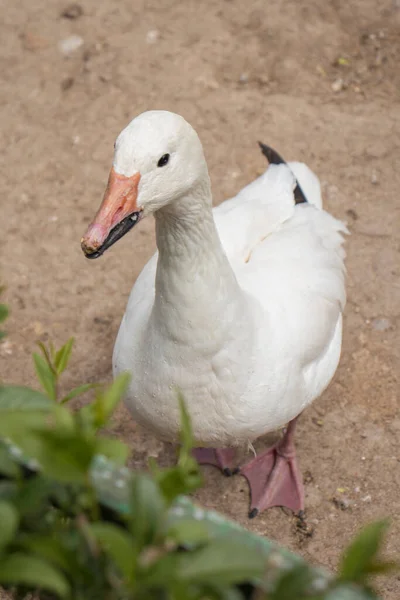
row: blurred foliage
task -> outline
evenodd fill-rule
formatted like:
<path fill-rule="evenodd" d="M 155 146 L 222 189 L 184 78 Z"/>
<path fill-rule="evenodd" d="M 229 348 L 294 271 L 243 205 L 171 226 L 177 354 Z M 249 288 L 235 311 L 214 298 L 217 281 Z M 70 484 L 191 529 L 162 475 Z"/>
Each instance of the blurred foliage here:
<path fill-rule="evenodd" d="M 201 485 L 199 468 L 191 453 L 192 439 L 190 420 L 182 398 L 178 397 L 182 426 L 180 450 L 176 467 L 161 469 L 152 463 L 151 474 L 133 473 L 129 481 L 129 505 L 125 511 L 111 512 L 100 498 L 89 472 L 93 462 L 100 454 L 120 465 L 125 464 L 129 451 L 125 444 L 100 432 L 108 423 L 129 382 L 128 375 L 121 375 L 107 388 L 85 383 L 64 395 L 59 394 L 59 380 L 68 365 L 73 345 L 72 339 L 59 349 L 39 343 L 40 352 L 33 355 L 35 368 L 42 392 L 20 386 L 1 385 L 0 394 L 0 585 L 14 591 L 16 599 L 36 591 L 40 599 L 63 598 L 77 600 L 168 600 L 238 600 L 251 597 L 255 600 L 373 600 L 377 597 L 370 584 L 370 576 L 393 566 L 376 559 L 387 527 L 387 522 L 375 523 L 364 529 L 343 555 L 338 577 L 316 576 L 314 569 L 299 561 L 284 567 L 277 549 L 267 558 L 255 547 L 211 536 L 209 529 L 199 520 L 188 518 L 170 524 L 167 513 L 178 496 L 191 493 Z M 74 411 L 68 406 L 70 400 L 90 390 L 94 396 L 92 401 Z M 7 317 L 7 309 L 0 304 L 0 322 Z"/>

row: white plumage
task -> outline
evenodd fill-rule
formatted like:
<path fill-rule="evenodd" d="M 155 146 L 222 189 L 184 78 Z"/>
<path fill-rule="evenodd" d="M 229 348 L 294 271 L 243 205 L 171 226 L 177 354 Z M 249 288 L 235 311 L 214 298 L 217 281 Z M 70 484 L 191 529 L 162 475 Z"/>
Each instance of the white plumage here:
<path fill-rule="evenodd" d="M 133 287 L 117 338 L 113 358 L 114 374 L 128 370 L 133 375 L 125 401 L 135 419 L 163 439 L 176 441 L 180 426 L 176 387 L 182 391 L 191 417 L 196 439 L 199 445 L 223 447 L 246 443 L 287 423 L 322 393 L 333 377 L 340 357 L 342 330 L 342 315 L 345 303 L 343 234 L 346 227 L 323 210 L 318 179 L 304 164 L 294 163 L 269 166 L 264 174 L 242 190 L 237 196 L 212 210 L 209 178 L 200 142 L 193 129 L 179 116 L 160 111 L 142 114 L 130 124 L 117 140 L 114 169 L 125 176 L 141 173 L 137 202 L 144 214 L 155 214 L 158 251 L 144 268 Z M 294 205 L 295 176 L 306 195 L 309 203 Z M 157 168 L 157 157 L 170 153 L 170 163 L 161 169 Z"/>

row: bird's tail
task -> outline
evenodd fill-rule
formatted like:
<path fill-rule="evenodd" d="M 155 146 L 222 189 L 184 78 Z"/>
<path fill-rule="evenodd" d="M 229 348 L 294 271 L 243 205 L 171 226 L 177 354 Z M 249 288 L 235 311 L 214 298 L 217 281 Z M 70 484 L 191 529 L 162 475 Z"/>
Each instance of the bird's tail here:
<path fill-rule="evenodd" d="M 260 147 L 263 154 L 267 159 L 270 164 L 277 164 L 275 165 L 283 164 L 287 165 L 290 170 L 290 166 L 286 162 L 275 150 L 261 142 L 258 142 Z M 294 175 L 296 184 L 294 191 L 295 204 L 299 204 L 308 202 L 308 201 L 297 179 Z M 294 176 L 292 169 L 291 171 Z"/>

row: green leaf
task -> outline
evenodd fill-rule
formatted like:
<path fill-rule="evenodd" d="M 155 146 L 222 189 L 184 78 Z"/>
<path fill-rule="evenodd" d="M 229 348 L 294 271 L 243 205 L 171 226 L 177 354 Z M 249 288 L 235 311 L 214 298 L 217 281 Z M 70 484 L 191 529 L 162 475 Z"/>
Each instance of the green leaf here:
<path fill-rule="evenodd" d="M 18 491 L 18 489 L 17 485 L 15 481 L 4 480 L 0 480 L 0 499 L 3 500 L 9 500 L 13 502 Z"/>
<path fill-rule="evenodd" d="M 59 429 L 52 431 L 44 429 L 36 431 L 36 437 L 37 447 L 32 449 L 35 453 L 30 455 L 38 460 L 44 473 L 48 476 L 58 481 L 66 483 L 85 483 L 87 479 L 89 467 L 95 453 L 95 439 L 87 439 L 77 433 Z"/>
<path fill-rule="evenodd" d="M 0 500 L 0 553 L 13 539 L 16 531 L 18 527 L 19 521 L 19 516 L 16 510 L 12 504 L 6 501 Z"/>
<path fill-rule="evenodd" d="M 98 387 L 98 384 L 94 383 L 87 383 L 89 384 L 84 384 L 75 388 L 73 388 L 66 396 L 65 395 L 61 401 L 62 404 L 67 403 L 74 398 L 88 391 L 97 387 Z"/>
<path fill-rule="evenodd" d="M 70 557 L 68 552 L 60 540 L 49 536 L 37 534 L 30 534 L 21 540 L 21 545 L 25 549 L 29 551 L 43 559 L 68 572 L 70 565 Z"/>
<path fill-rule="evenodd" d="M 111 523 L 99 522 L 88 526 L 93 535 L 98 541 L 106 553 L 110 556 L 125 579 L 129 581 L 133 575 L 135 563 L 135 555 L 131 538 L 128 533 L 121 528 Z"/>
<path fill-rule="evenodd" d="M 61 598 L 68 597 L 70 589 L 66 578 L 55 568 L 40 558 L 23 553 L 15 553 L 6 557 L 1 561 L 0 568 L 0 584 L 30 586 L 35 588 L 44 589 L 57 594 Z"/>
<path fill-rule="evenodd" d="M 9 311 L 8 307 L 4 304 L 0 304 L 0 323 L 6 320 L 9 314 Z"/>
<path fill-rule="evenodd" d="M 41 512 L 44 508 L 48 511 L 49 500 L 49 496 L 53 494 L 54 484 L 40 475 L 37 475 L 24 482 L 23 486 L 19 488 L 18 492 L 13 499 L 14 504 L 20 515 L 24 518 L 33 517 L 36 513 Z"/>
<path fill-rule="evenodd" d="M 196 545 L 204 543 L 210 540 L 210 533 L 208 527 L 202 522 L 191 519 L 183 519 L 172 524 L 166 533 L 166 537 L 181 545 L 190 544 L 196 544 Z"/>
<path fill-rule="evenodd" d="M 74 343 L 74 339 L 72 336 L 66 343 L 66 344 L 56 352 L 54 362 L 54 366 L 57 373 L 59 375 L 65 370 L 68 364 L 71 355 L 72 349 Z"/>
<path fill-rule="evenodd" d="M 37 344 L 41 350 L 46 361 L 49 367 L 54 374 L 56 374 L 55 368 L 54 368 L 51 354 L 51 350 L 49 351 L 46 347 L 44 343 L 40 341 L 37 341 Z"/>
<path fill-rule="evenodd" d="M 119 440 L 115 439 L 107 438 L 96 438 L 96 454 L 101 454 L 112 460 L 115 463 L 120 466 L 125 465 L 128 457 L 130 453 L 129 447 L 124 443 Z"/>
<path fill-rule="evenodd" d="M 232 587 L 230 588 L 226 588 L 219 590 L 219 593 L 217 597 L 221 600 L 243 600 L 243 596 L 239 590 L 238 588 Z M 255 594 L 251 595 L 255 598 L 259 598 Z M 259 600 L 263 600 L 261 596 Z"/>
<path fill-rule="evenodd" d="M 389 526 L 389 522 L 387 519 L 375 522 L 365 527 L 345 551 L 341 560 L 339 575 L 339 580 L 360 583 L 365 582 L 370 574 L 374 572 L 374 567 L 377 561 L 377 555 L 382 545 L 384 537 Z"/>
<path fill-rule="evenodd" d="M 12 478 L 18 478 L 20 475 L 20 468 L 17 462 L 14 461 L 9 451 L 6 447 L 0 445 L 0 473 L 5 476 Z"/>
<path fill-rule="evenodd" d="M 175 552 L 161 554 L 160 558 L 149 564 L 147 568 L 142 570 L 141 575 L 141 579 L 143 587 L 147 586 L 150 588 L 159 588 L 164 589 L 168 587 L 172 584 L 175 584 L 178 576 L 177 570 L 180 563 L 179 562 L 181 557 L 179 553 Z M 171 599 L 182 598 L 181 596 L 171 595 Z M 183 598 L 186 600 L 187 596 L 183 596 Z"/>
<path fill-rule="evenodd" d="M 193 446 L 193 440 L 191 422 L 190 417 L 185 404 L 183 396 L 179 391 L 178 394 L 178 399 L 180 411 L 181 430 L 180 435 L 181 445 L 180 458 L 180 462 L 187 458 Z"/>
<path fill-rule="evenodd" d="M 184 494 L 188 494 L 194 491 L 200 487 L 202 483 L 202 478 L 198 464 L 193 458 L 187 459 L 185 468 L 178 465 L 169 469 L 158 470 L 153 472 L 154 477 L 159 485 L 165 500 L 169 505 L 173 502 L 177 496 Z"/>
<path fill-rule="evenodd" d="M 246 582 L 256 577 L 261 577 L 265 568 L 265 558 L 257 547 L 250 547 L 243 544 L 235 544 L 229 539 L 216 539 L 204 547 L 181 556 L 178 572 L 180 579 L 194 583 L 199 583 L 222 586 Z"/>
<path fill-rule="evenodd" d="M 54 417 L 57 425 L 66 430 L 69 430 L 69 432 L 73 432 L 76 427 L 76 421 L 74 417 L 74 413 L 64 406 L 60 404 L 54 404 Z"/>
<path fill-rule="evenodd" d="M 293 600 L 293 598 L 300 600 L 310 597 L 309 594 L 311 584 L 315 576 L 306 564 L 298 564 L 289 570 L 282 573 L 282 574 L 275 583 L 273 592 L 268 595 L 268 600 Z"/>
<path fill-rule="evenodd" d="M 378 598 L 378 595 L 371 590 L 367 588 L 349 584 L 344 584 L 338 585 L 334 584 L 330 590 L 329 590 L 324 594 L 308 597 L 307 600 L 382 600 L 382 598 Z"/>
<path fill-rule="evenodd" d="M 43 388 L 47 394 L 50 399 L 54 401 L 56 400 L 56 378 L 54 373 L 49 365 L 45 359 L 41 356 L 36 353 L 33 353 L 33 357 L 37 376 Z"/>
<path fill-rule="evenodd" d="M 138 549 L 141 549 L 144 545 L 151 544 L 155 539 L 160 530 L 164 520 L 166 511 L 166 505 L 158 487 L 155 481 L 147 475 L 143 474 L 136 474 L 132 479 L 131 483 L 130 506 L 130 529 Z"/>
<path fill-rule="evenodd" d="M 113 412 L 125 393 L 130 380 L 130 373 L 121 373 L 103 393 L 99 395 L 93 406 L 96 414 L 98 427 L 100 427 L 106 424 Z"/>
<path fill-rule="evenodd" d="M 6 385 L 8 386 L 0 386 L 0 412 L 4 410 L 7 411 L 11 410 L 16 411 L 21 410 L 34 411 L 48 411 L 52 408 L 53 404 L 48 397 L 37 391 L 26 387 L 20 386 Z"/>
<path fill-rule="evenodd" d="M 34 428 L 44 426 L 47 419 L 47 412 L 34 410 L 16 410 L 0 411 L 0 435 L 11 440 L 16 446 L 20 446 L 20 449 L 24 451 L 28 450 L 28 455 L 31 450 L 32 438 L 32 432 Z"/>

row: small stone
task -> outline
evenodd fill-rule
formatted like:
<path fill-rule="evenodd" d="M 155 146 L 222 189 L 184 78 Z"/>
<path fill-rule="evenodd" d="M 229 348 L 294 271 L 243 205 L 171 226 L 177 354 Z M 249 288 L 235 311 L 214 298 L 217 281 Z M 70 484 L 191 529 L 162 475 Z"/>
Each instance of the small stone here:
<path fill-rule="evenodd" d="M 72 77 L 67 77 L 63 79 L 61 83 L 61 89 L 64 91 L 66 91 L 72 87 L 74 83 L 74 78 Z"/>
<path fill-rule="evenodd" d="M 248 83 L 249 79 L 249 77 L 247 73 L 242 73 L 239 78 L 239 83 L 244 84 Z"/>
<path fill-rule="evenodd" d="M 71 3 L 61 12 L 61 16 L 68 19 L 73 20 L 77 19 L 83 15 L 83 9 L 79 4 L 75 3 Z"/>
<path fill-rule="evenodd" d="M 337 197 L 339 190 L 337 186 L 333 185 L 329 185 L 327 189 L 327 193 L 330 198 L 330 199 L 334 199 Z"/>
<path fill-rule="evenodd" d="M 45 38 L 37 34 L 28 31 L 22 35 L 22 40 L 24 48 L 30 51 L 36 51 L 45 48 L 49 46 L 49 41 Z"/>
<path fill-rule="evenodd" d="M 371 176 L 371 183 L 375 185 L 379 183 L 378 177 L 376 172 L 373 172 Z"/>
<path fill-rule="evenodd" d="M 12 355 L 13 351 L 12 349 L 14 345 L 10 340 L 6 339 L 0 343 L 0 353 L 5 356 L 10 355 Z"/>
<path fill-rule="evenodd" d="M 262 87 L 266 86 L 270 84 L 270 80 L 268 76 L 269 75 L 263 74 L 259 75 L 256 78 L 257 83 Z"/>
<path fill-rule="evenodd" d="M 312 471 L 307 470 L 304 474 L 303 479 L 304 484 L 307 485 L 313 482 L 314 480 L 313 476 L 311 472 Z"/>
<path fill-rule="evenodd" d="M 344 80 L 341 78 L 337 78 L 331 85 L 332 90 L 334 93 L 338 93 L 344 89 L 345 85 Z"/>
<path fill-rule="evenodd" d="M 64 39 L 59 42 L 59 48 L 62 53 L 67 56 L 73 53 L 81 47 L 84 43 L 83 38 L 77 35 L 72 35 Z"/>
<path fill-rule="evenodd" d="M 196 78 L 196 82 L 197 82 L 203 86 L 211 90 L 215 90 L 219 88 L 219 84 L 214 78 L 206 76 L 207 75 L 202 75 Z"/>
<path fill-rule="evenodd" d="M 352 503 L 350 499 L 345 496 L 334 496 L 332 499 L 333 504 L 339 509 L 344 511 L 349 509 Z"/>
<path fill-rule="evenodd" d="M 350 209 L 346 210 L 346 215 L 350 217 L 351 219 L 356 220 L 358 219 L 358 215 L 356 211 L 353 209 Z"/>
<path fill-rule="evenodd" d="M 390 329 L 392 325 L 391 321 L 387 318 L 383 317 L 379 318 L 376 318 L 372 320 L 371 325 L 375 330 L 380 331 L 386 331 Z"/>
<path fill-rule="evenodd" d="M 371 495 L 367 494 L 369 495 L 364 496 L 362 499 L 363 502 L 370 502 L 371 500 Z"/>
<path fill-rule="evenodd" d="M 303 513 L 303 511 L 300 511 L 297 516 L 296 523 L 296 529 L 299 534 L 306 538 L 310 538 L 313 537 L 314 533 L 314 528 L 308 521 L 306 517 Z"/>
<path fill-rule="evenodd" d="M 159 40 L 160 36 L 160 31 L 156 29 L 152 30 L 149 30 L 146 35 L 146 42 L 149 44 L 153 44 L 157 42 Z"/>
<path fill-rule="evenodd" d="M 384 158 L 388 153 L 388 151 L 387 142 L 383 141 L 375 141 L 374 144 L 368 145 L 365 150 L 365 152 L 368 157 L 376 159 L 380 158 Z"/>

